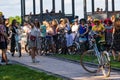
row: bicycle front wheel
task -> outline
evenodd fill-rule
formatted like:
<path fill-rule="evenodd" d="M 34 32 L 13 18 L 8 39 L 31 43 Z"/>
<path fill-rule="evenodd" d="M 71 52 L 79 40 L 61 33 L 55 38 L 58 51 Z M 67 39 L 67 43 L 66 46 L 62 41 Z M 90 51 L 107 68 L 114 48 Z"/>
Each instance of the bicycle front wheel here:
<path fill-rule="evenodd" d="M 93 50 L 89 50 L 85 52 L 84 52 L 81 57 L 80 62 L 82 67 L 87 71 L 91 73 L 96 73 L 98 69 L 98 65 L 97 67 L 98 61 L 96 54 L 95 56 L 95 51 Z"/>
<path fill-rule="evenodd" d="M 111 70 L 110 59 L 109 55 L 107 51 L 104 51 L 102 54 L 102 72 L 105 77 L 109 77 L 110 75 Z"/>

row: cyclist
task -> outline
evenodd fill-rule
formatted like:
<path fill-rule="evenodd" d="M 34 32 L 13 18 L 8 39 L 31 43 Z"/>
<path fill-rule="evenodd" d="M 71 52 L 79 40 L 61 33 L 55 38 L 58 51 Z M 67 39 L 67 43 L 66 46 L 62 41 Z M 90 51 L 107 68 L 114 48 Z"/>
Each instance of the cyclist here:
<path fill-rule="evenodd" d="M 97 34 L 95 40 L 96 38 L 96 41 L 98 49 L 100 49 L 100 43 L 98 42 L 103 41 L 105 41 L 104 30 L 105 32 L 105 26 L 104 28 L 103 23 L 102 25 L 99 19 L 94 19 L 94 24 L 95 24 L 92 28 L 92 30 L 96 32 Z"/>

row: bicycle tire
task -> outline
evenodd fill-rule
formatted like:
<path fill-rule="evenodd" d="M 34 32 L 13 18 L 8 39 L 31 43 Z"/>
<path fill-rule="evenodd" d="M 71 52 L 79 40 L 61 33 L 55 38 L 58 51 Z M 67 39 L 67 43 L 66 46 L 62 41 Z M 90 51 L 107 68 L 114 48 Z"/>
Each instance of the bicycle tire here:
<path fill-rule="evenodd" d="M 94 50 L 87 50 L 89 51 L 85 51 L 81 56 L 80 61 L 82 67 L 87 71 L 91 73 L 96 73 L 98 69 L 97 65 L 95 64 L 98 64 L 98 60 L 96 55 L 95 54 Z"/>
<path fill-rule="evenodd" d="M 102 63 L 103 62 L 102 72 L 105 77 L 109 77 L 110 76 L 111 68 L 109 55 L 107 51 L 103 51 L 102 56 L 102 61 L 103 59 Z M 107 70 L 106 71 L 106 69 L 107 69 Z"/>
<path fill-rule="evenodd" d="M 74 44 L 70 47 L 72 48 L 68 48 L 68 53 L 71 55 L 73 55 L 77 53 L 77 46 L 78 45 Z"/>

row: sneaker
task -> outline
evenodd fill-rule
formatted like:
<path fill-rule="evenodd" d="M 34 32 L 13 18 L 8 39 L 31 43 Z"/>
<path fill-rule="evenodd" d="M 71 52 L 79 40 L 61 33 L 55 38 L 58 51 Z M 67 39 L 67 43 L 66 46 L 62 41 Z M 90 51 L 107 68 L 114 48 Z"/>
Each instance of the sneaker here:
<path fill-rule="evenodd" d="M 19 55 L 20 58 L 22 55 Z"/>
<path fill-rule="evenodd" d="M 14 57 L 14 53 L 13 52 L 11 56 Z"/>
<path fill-rule="evenodd" d="M 6 61 L 3 59 L 1 59 L 1 63 L 4 63 Z"/>
<path fill-rule="evenodd" d="M 39 63 L 39 61 L 35 61 L 35 63 Z"/>
<path fill-rule="evenodd" d="M 35 63 L 35 59 L 32 59 L 32 62 Z"/>
<path fill-rule="evenodd" d="M 32 62 L 34 63 L 38 63 L 40 62 L 35 59 L 32 59 Z"/>
<path fill-rule="evenodd" d="M 6 61 L 3 59 L 1 59 L 1 63 L 5 63 Z M 7 60 L 8 62 L 10 61 L 8 60 Z"/>
<path fill-rule="evenodd" d="M 6 65 L 5 61 L 4 63 L 1 63 L 1 65 Z"/>

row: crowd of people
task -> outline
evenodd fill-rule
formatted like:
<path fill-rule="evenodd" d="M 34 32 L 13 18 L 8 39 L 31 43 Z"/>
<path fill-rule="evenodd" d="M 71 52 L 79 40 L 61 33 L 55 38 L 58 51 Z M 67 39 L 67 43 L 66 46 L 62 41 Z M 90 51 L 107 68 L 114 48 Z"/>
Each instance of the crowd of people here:
<path fill-rule="evenodd" d="M 77 41 L 82 40 L 86 42 L 85 44 L 87 48 L 86 50 L 89 49 L 89 35 L 88 35 L 90 31 L 94 31 L 98 33 L 98 35 L 96 35 L 96 42 L 99 49 L 100 44 L 99 43 L 100 40 L 105 41 L 106 43 L 112 51 L 113 59 L 119 61 L 120 61 L 120 23 L 120 19 L 116 19 L 113 21 L 110 19 L 109 18 L 104 20 L 94 19 L 89 19 L 87 20 L 83 18 L 79 20 L 78 17 L 74 18 L 72 21 L 68 21 L 70 20 L 66 18 L 62 18 L 58 21 L 57 19 L 53 19 L 52 21 L 45 21 L 47 20 L 42 21 L 42 24 L 38 19 L 34 19 L 34 21 L 26 22 L 25 21 L 23 26 L 20 26 L 18 22 L 14 19 L 12 22 L 12 24 L 9 24 L 9 19 L 4 19 L 1 15 L 0 20 L 0 48 L 2 51 L 2 58 L 1 62 L 6 62 L 4 63 L 8 64 L 8 61 L 6 53 L 8 44 L 11 44 L 10 53 L 11 51 L 11 55 L 13 58 L 15 53 L 16 47 L 16 45 L 19 45 L 19 48 L 21 47 L 20 44 L 20 35 L 19 30 L 24 30 L 21 32 L 25 32 L 27 36 L 27 44 L 29 48 L 29 52 L 31 56 L 32 60 L 33 63 L 38 62 L 35 58 L 36 55 L 38 54 L 43 55 L 44 53 L 42 52 L 44 47 L 42 46 L 46 44 L 45 41 L 48 37 L 49 45 L 48 44 L 46 45 L 50 47 L 52 53 L 58 53 L 58 46 L 61 45 L 59 42 L 58 38 L 59 34 L 65 35 L 59 39 L 61 39 L 64 38 L 65 42 L 64 40 L 63 48 L 66 50 L 61 53 L 67 53 L 67 48 L 71 48 L 71 45 L 72 47 L 74 41 Z M 19 56 L 20 57 L 22 56 L 21 51 L 21 49 L 19 49 Z M 118 50 L 118 54 L 116 54 L 117 52 Z M 117 58 L 118 56 L 118 60 Z"/>

